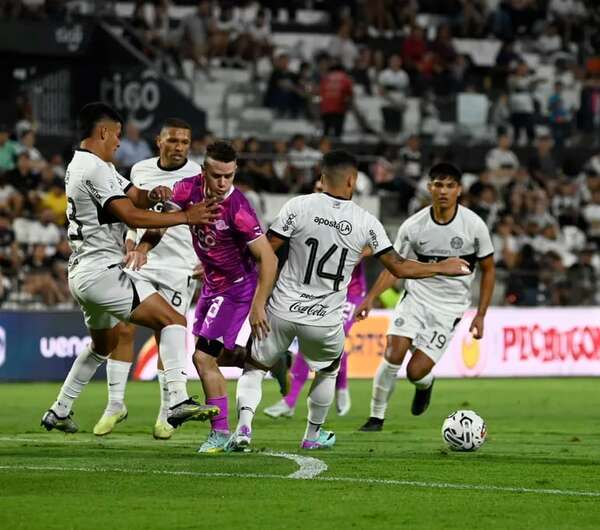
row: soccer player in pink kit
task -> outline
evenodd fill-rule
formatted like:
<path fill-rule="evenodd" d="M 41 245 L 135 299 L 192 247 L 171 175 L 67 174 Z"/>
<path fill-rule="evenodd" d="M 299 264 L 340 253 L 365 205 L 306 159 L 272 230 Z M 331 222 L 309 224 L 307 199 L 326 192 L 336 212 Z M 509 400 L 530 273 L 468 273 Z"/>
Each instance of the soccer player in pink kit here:
<path fill-rule="evenodd" d="M 184 179 L 175 185 L 171 202 L 184 209 L 209 197 L 218 197 L 222 208 L 220 216 L 213 225 L 191 226 L 194 249 L 204 268 L 204 283 L 197 306 L 193 334 L 198 337 L 193 360 L 202 382 L 207 404 L 219 406 L 221 413 L 210 420 L 212 429 L 207 439 L 199 448 L 200 453 L 220 453 L 229 436 L 226 382 L 220 370 L 217 358 L 221 360 L 235 357 L 237 337 L 245 321 L 249 319 L 253 334 L 258 338 L 266 337 L 269 331 L 265 310 L 265 306 L 272 289 L 277 269 L 277 259 L 263 232 L 253 209 L 243 194 L 233 186 L 236 167 L 236 152 L 227 142 L 216 142 L 208 146 L 202 174 Z M 229 364 L 225 360 L 221 365 Z"/>
<path fill-rule="evenodd" d="M 291 368 L 291 384 L 289 392 L 278 402 L 264 410 L 265 414 L 273 418 L 283 417 L 292 417 L 295 411 L 295 407 L 300 393 L 309 375 L 309 366 L 301 352 L 297 353 Z M 364 265 L 362 260 L 353 271 L 349 286 L 345 305 L 343 309 L 344 325 L 344 332 L 347 336 L 355 320 L 354 316 L 355 308 L 359 306 L 366 295 L 367 287 Z M 348 387 L 347 374 L 348 353 L 344 351 L 341 358 L 339 371 L 336 380 L 336 402 L 338 414 L 343 417 L 350 411 L 351 403 Z"/>

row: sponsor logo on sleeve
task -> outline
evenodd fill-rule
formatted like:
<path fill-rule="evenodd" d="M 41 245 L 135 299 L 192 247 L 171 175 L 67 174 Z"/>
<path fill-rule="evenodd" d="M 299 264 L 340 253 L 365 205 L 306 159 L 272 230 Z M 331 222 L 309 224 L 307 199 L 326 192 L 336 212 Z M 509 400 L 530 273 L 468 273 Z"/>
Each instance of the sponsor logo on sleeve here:
<path fill-rule="evenodd" d="M 379 247 L 379 241 L 378 241 L 376 232 L 372 229 L 370 231 L 369 229 L 369 234 L 370 244 L 372 249 L 375 250 Z"/>
<path fill-rule="evenodd" d="M 297 216 L 298 215 L 294 213 L 290 213 L 287 218 L 282 227 L 282 231 L 284 232 L 288 232 L 293 225 L 294 221 Z"/>
<path fill-rule="evenodd" d="M 97 200 L 101 200 L 101 195 L 100 193 L 94 185 L 89 179 L 85 179 L 85 184 L 86 186 L 90 192 Z"/>

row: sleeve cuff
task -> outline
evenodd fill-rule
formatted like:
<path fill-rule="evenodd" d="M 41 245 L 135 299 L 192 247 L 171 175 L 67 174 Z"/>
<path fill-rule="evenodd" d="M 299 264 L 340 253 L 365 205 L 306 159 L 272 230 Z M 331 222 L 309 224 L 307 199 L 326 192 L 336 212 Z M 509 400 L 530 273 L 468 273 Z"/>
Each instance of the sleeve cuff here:
<path fill-rule="evenodd" d="M 494 255 L 494 252 L 492 252 L 480 257 L 478 255 L 477 260 L 480 261 Z"/>
<path fill-rule="evenodd" d="M 129 198 L 125 195 L 116 195 L 110 197 L 106 200 L 104 202 L 102 206 L 102 210 L 106 211 L 107 208 L 110 203 L 115 200 L 120 199 L 125 199 Z"/>
<path fill-rule="evenodd" d="M 126 193 L 130 190 L 133 185 L 130 181 L 125 187 L 124 189 L 124 193 Z"/>
<path fill-rule="evenodd" d="M 269 229 L 267 233 L 267 234 L 271 234 L 283 240 L 288 241 L 290 240 L 290 236 L 286 236 L 272 229 Z"/>
<path fill-rule="evenodd" d="M 389 246 L 374 254 L 372 256 L 376 258 L 393 250 L 393 246 Z"/>

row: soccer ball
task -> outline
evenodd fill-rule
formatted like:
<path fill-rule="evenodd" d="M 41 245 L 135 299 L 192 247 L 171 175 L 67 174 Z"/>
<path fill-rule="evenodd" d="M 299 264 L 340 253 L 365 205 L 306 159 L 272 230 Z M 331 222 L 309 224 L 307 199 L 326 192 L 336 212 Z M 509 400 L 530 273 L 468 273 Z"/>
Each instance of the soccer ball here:
<path fill-rule="evenodd" d="M 485 421 L 476 413 L 470 410 L 459 410 L 449 415 L 445 420 L 442 427 L 442 438 L 450 449 L 457 451 L 474 451 L 480 448 L 483 444 L 486 438 L 487 432 Z"/>

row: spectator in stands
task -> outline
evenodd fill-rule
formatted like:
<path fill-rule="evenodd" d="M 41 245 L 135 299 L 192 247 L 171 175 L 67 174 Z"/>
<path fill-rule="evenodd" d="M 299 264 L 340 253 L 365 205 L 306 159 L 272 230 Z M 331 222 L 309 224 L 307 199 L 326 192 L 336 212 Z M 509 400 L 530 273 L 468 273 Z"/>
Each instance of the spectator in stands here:
<path fill-rule="evenodd" d="M 353 68 L 350 74 L 352 76 L 355 86 L 362 86 L 366 94 L 370 96 L 373 92 L 371 79 L 372 57 L 372 51 L 369 47 L 361 46 L 359 50 L 359 54 L 356 60 Z"/>
<path fill-rule="evenodd" d="M 321 153 L 317 150 L 307 145 L 305 137 L 300 134 L 296 134 L 291 140 L 288 155 L 290 183 L 290 192 L 309 192 L 312 187 L 316 169 L 321 159 Z"/>
<path fill-rule="evenodd" d="M 529 161 L 528 168 L 532 177 L 539 185 L 543 187 L 548 185 L 549 181 L 556 179 L 561 175 L 560 167 L 552 152 L 553 146 L 553 142 L 552 138 L 547 132 L 538 137 L 535 147 L 535 150 Z"/>
<path fill-rule="evenodd" d="M 47 163 L 40 151 L 35 147 L 36 135 L 34 129 L 26 129 L 21 131 L 20 136 L 19 152 L 26 152 L 29 156 L 31 164 L 31 171 L 36 174 L 40 173 Z"/>
<path fill-rule="evenodd" d="M 583 209 L 583 216 L 588 225 L 588 233 L 590 240 L 600 247 L 600 189 L 595 189 L 592 193 L 592 200 L 590 204 L 586 205 Z"/>
<path fill-rule="evenodd" d="M 0 173 L 14 169 L 19 148 L 18 144 L 9 138 L 10 131 L 8 126 L 4 123 L 0 123 Z"/>
<path fill-rule="evenodd" d="M 62 238 L 56 246 L 55 252 L 52 258 L 52 275 L 56 282 L 59 291 L 63 296 L 64 300 L 69 301 L 71 298 L 68 282 L 68 264 L 71 253 L 71 249 L 67 239 Z"/>
<path fill-rule="evenodd" d="M 593 258 L 598 249 L 597 245 L 592 242 L 585 245 L 578 255 L 578 261 L 570 267 L 567 272 L 567 277 L 569 284 L 569 305 L 582 306 L 592 306 L 597 304 L 598 296 L 598 276 L 595 268 L 593 265 Z"/>
<path fill-rule="evenodd" d="M 345 71 L 342 65 L 338 64 L 334 64 L 330 69 L 327 75 L 321 79 L 319 88 L 320 98 L 320 112 L 323 125 L 323 136 L 331 136 L 340 137 L 343 131 L 346 114 L 352 105 L 353 95 L 353 83 L 351 78 Z"/>
<path fill-rule="evenodd" d="M 461 0 L 462 6 L 461 12 L 456 18 L 456 25 L 460 36 L 464 38 L 483 38 L 486 25 L 486 2 L 479 0 Z"/>
<path fill-rule="evenodd" d="M 591 73 L 587 72 L 580 95 L 580 103 L 578 117 L 578 124 L 584 133 L 589 136 L 589 140 L 594 146 L 598 145 L 598 136 L 600 132 L 600 73 Z"/>
<path fill-rule="evenodd" d="M 508 94 L 501 92 L 499 95 L 491 110 L 490 121 L 498 133 L 499 135 L 501 130 L 507 130 L 510 126 L 510 109 L 509 105 Z"/>
<path fill-rule="evenodd" d="M 55 176 L 63 180 L 64 180 L 66 169 L 65 163 L 61 154 L 55 154 L 50 157 L 49 167 L 50 166 Z"/>
<path fill-rule="evenodd" d="M 555 145 L 560 151 L 563 148 L 566 140 L 570 134 L 572 117 L 570 109 L 568 108 L 563 96 L 563 83 L 559 81 L 554 84 L 554 91 L 548 101 L 549 120 Z"/>
<path fill-rule="evenodd" d="M 246 29 L 247 41 L 247 47 L 242 53 L 244 57 L 250 59 L 253 65 L 256 65 L 256 61 L 262 57 L 270 56 L 273 49 L 271 27 L 269 19 L 265 11 L 262 9 L 258 11 L 255 19 L 250 23 Z"/>
<path fill-rule="evenodd" d="M 420 68 L 427 51 L 427 43 L 424 36 L 424 31 L 422 27 L 418 25 L 413 25 L 408 36 L 403 40 L 401 52 L 404 66 L 411 80 L 411 85 L 413 89 L 419 88 L 420 78 Z"/>
<path fill-rule="evenodd" d="M 258 189 L 269 192 L 282 193 L 286 191 L 285 187 L 275 174 L 271 160 L 269 156 L 264 154 L 265 150 L 258 140 L 253 137 L 251 137 L 246 140 L 243 157 L 244 159 L 244 174 L 248 184 L 253 190 Z"/>
<path fill-rule="evenodd" d="M 551 0 L 548 4 L 548 13 L 558 24 L 563 35 L 566 43 L 571 42 L 572 38 L 573 28 L 580 24 L 586 15 L 586 9 L 582 1 L 576 0 Z"/>
<path fill-rule="evenodd" d="M 211 2 L 207 0 L 200 0 L 196 12 L 191 16 L 185 17 L 182 22 L 180 29 L 181 35 L 179 47 L 181 56 L 191 58 L 194 62 L 196 67 L 203 69 L 207 74 L 209 70 L 209 61 L 212 54 L 212 40 L 216 30 L 216 22 L 213 16 Z"/>
<path fill-rule="evenodd" d="M 515 267 L 518 257 L 518 242 L 515 233 L 516 228 L 514 218 L 509 214 L 503 214 L 497 222 L 492 234 L 492 238 L 494 249 L 494 257 L 497 267 L 501 267 L 510 270 Z"/>
<path fill-rule="evenodd" d="M 553 55 L 562 50 L 563 45 L 561 37 L 558 32 L 558 29 L 555 24 L 549 23 L 544 27 L 543 33 L 538 38 L 536 42 L 536 50 L 538 51 L 543 62 L 548 63 L 552 62 Z"/>
<path fill-rule="evenodd" d="M 469 194 L 472 198 L 472 200 L 470 208 L 479 215 L 490 228 L 493 227 L 496 221 L 498 213 L 498 200 L 496 188 L 492 185 L 479 182 L 475 182 L 469 189 Z"/>
<path fill-rule="evenodd" d="M 42 244 L 54 247 L 58 244 L 64 234 L 55 222 L 55 213 L 49 209 L 42 209 L 37 216 L 37 219 L 30 221 L 27 232 L 28 236 L 28 244 Z"/>
<path fill-rule="evenodd" d="M 275 110 L 278 117 L 290 117 L 295 118 L 306 110 L 306 102 L 299 94 L 300 89 L 298 85 L 298 76 L 289 69 L 289 57 L 286 53 L 281 53 L 274 58 L 273 70 L 269 79 L 264 99 L 264 105 Z"/>
<path fill-rule="evenodd" d="M 124 171 L 128 172 L 134 164 L 152 156 L 152 151 L 145 139 L 141 137 L 139 129 L 135 123 L 128 121 L 125 127 L 125 136 L 121 141 L 120 146 L 116 153 L 116 159 L 119 167 Z"/>
<path fill-rule="evenodd" d="M 402 68 L 402 60 L 399 54 L 394 54 L 389 57 L 388 67 L 379 74 L 378 81 L 378 87 L 379 93 L 387 103 L 381 108 L 384 124 L 384 128 L 386 132 L 397 133 L 402 130 L 402 118 L 406 104 L 409 88 L 409 78 L 406 72 Z"/>
<path fill-rule="evenodd" d="M 506 300 L 507 304 L 522 306 L 535 306 L 539 304 L 538 295 L 539 295 L 540 267 L 535 251 L 532 246 L 527 244 L 522 247 L 516 261 L 516 265 L 507 279 L 506 296 Z"/>
<path fill-rule="evenodd" d="M 515 43 L 513 40 L 509 40 L 502 43 L 495 60 L 495 64 L 492 72 L 493 76 L 493 85 L 497 88 L 504 90 L 508 87 L 507 81 L 509 75 L 517 64 L 522 61 L 522 57 L 515 51 Z"/>
<path fill-rule="evenodd" d="M 51 210 L 54 214 L 54 223 L 60 226 L 64 226 L 66 222 L 67 199 L 64 187 L 64 182 L 58 178 L 54 178 L 50 185 L 48 190 L 42 193 L 40 200 L 39 207 L 44 210 Z"/>
<path fill-rule="evenodd" d="M 23 196 L 8 182 L 6 174 L 0 171 L 0 211 L 5 211 L 12 217 L 20 215 L 23 207 Z"/>
<path fill-rule="evenodd" d="M 370 37 L 377 37 L 384 36 L 391 39 L 394 35 L 396 27 L 392 11 L 394 3 L 388 0 L 370 0 L 364 4 L 366 12 L 368 24 L 369 24 L 368 30 Z"/>
<path fill-rule="evenodd" d="M 286 193 L 289 190 L 290 172 L 289 162 L 288 161 L 287 146 L 286 141 L 278 140 L 273 143 L 274 155 L 272 164 L 273 166 L 274 174 L 279 180 Z"/>
<path fill-rule="evenodd" d="M 27 151 L 23 151 L 18 154 L 17 158 L 16 167 L 12 170 L 6 173 L 6 181 L 12 186 L 23 196 L 23 210 L 32 212 L 35 204 L 35 190 L 39 182 L 39 175 L 32 171 L 32 164 Z"/>
<path fill-rule="evenodd" d="M 436 36 L 429 48 L 430 73 L 434 85 L 433 87 L 436 94 L 441 95 L 447 95 L 456 92 L 457 88 L 455 81 L 454 69 L 458 56 L 456 51 L 452 42 L 453 37 L 450 28 L 449 24 L 440 24 L 437 29 Z"/>
<path fill-rule="evenodd" d="M 510 136 L 506 130 L 501 130 L 498 137 L 497 146 L 489 151 L 486 156 L 486 169 L 490 171 L 491 178 L 495 185 L 501 186 L 506 184 L 515 176 L 520 164 L 518 157 L 511 149 L 511 140 Z"/>
<path fill-rule="evenodd" d="M 535 106 L 533 92 L 537 81 L 530 72 L 527 63 L 521 61 L 517 66 L 513 74 L 510 75 L 508 80 L 509 92 L 509 103 L 511 111 L 511 121 L 514 130 L 513 135 L 515 142 L 519 143 L 521 132 L 524 129 L 530 144 L 534 141 L 535 133 L 534 129 L 535 119 Z"/>
<path fill-rule="evenodd" d="M 337 33 L 329 42 L 327 46 L 327 51 L 331 57 L 342 65 L 345 69 L 349 71 L 353 68 L 355 61 L 358 56 L 358 49 L 352 40 L 351 36 L 352 28 L 352 22 L 346 19 L 340 26 Z"/>
<path fill-rule="evenodd" d="M 52 258 L 47 256 L 47 247 L 43 244 L 34 244 L 32 254 L 25 258 L 23 265 L 24 274 L 23 283 L 23 290 L 32 296 L 39 297 L 47 306 L 52 306 L 67 300 L 58 287 L 56 282 L 52 275 L 53 265 Z"/>

